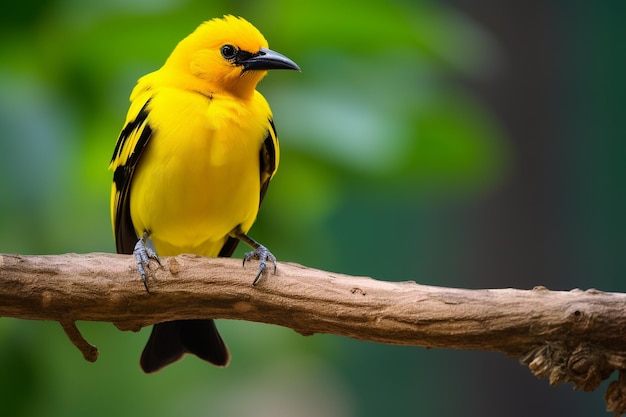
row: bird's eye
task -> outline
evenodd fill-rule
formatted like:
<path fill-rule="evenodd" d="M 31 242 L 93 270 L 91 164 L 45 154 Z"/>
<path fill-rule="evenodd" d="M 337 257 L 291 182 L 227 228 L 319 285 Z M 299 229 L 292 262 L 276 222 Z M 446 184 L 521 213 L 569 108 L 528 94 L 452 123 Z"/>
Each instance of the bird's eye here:
<path fill-rule="evenodd" d="M 230 60 L 235 58 L 237 53 L 237 50 L 233 45 L 227 44 L 223 46 L 222 46 L 220 52 L 221 50 L 221 54 L 225 59 Z"/>

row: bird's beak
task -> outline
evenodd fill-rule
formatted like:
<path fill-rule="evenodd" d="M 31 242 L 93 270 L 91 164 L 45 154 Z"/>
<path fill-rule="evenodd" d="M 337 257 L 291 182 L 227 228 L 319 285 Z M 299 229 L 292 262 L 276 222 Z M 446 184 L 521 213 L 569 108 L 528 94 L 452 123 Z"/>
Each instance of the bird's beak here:
<path fill-rule="evenodd" d="M 244 71 L 257 70 L 289 69 L 294 70 L 301 71 L 299 66 L 289 58 L 279 53 L 266 48 L 261 48 L 258 54 L 253 55 L 242 62 Z"/>

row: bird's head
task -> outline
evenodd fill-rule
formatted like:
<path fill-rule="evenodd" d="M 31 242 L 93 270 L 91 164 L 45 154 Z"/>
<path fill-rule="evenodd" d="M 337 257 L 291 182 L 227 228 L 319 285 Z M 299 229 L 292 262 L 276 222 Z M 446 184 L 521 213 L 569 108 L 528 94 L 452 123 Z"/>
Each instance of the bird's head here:
<path fill-rule="evenodd" d="M 232 94 L 241 97 L 251 97 L 258 83 L 266 74 L 268 70 L 279 69 L 289 69 L 300 70 L 297 64 L 288 58 L 269 49 L 267 41 L 255 27 L 243 18 L 228 15 L 223 18 L 216 18 L 203 23 L 195 31 L 180 42 L 170 56 L 163 69 L 186 72 L 186 83 L 192 83 L 189 87 L 200 90 L 205 94 L 220 93 Z"/>

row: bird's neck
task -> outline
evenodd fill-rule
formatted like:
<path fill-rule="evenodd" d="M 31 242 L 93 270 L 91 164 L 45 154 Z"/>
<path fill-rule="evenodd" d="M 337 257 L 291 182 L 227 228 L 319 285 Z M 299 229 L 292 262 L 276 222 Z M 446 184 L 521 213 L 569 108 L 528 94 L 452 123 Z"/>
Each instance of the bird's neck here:
<path fill-rule="evenodd" d="M 206 96 L 211 97 L 215 95 L 230 96 L 239 100 L 252 100 L 255 92 L 256 86 L 264 74 L 252 73 L 246 73 L 238 79 L 233 79 L 217 80 L 217 82 L 211 82 L 196 76 L 192 74 L 178 71 L 172 71 L 164 67 L 153 73 L 153 77 L 158 78 L 158 85 L 164 86 L 197 92 Z"/>

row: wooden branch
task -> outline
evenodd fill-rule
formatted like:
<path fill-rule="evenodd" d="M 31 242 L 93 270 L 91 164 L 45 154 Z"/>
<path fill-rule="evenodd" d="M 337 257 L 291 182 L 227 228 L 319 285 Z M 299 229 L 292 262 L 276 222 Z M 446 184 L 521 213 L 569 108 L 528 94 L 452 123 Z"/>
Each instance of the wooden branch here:
<path fill-rule="evenodd" d="M 552 385 L 572 381 L 578 389 L 593 390 L 615 370 L 620 371 L 619 379 L 611 383 L 606 394 L 607 409 L 619 415 L 626 410 L 626 294 L 602 292 L 595 290 L 550 291 L 542 286 L 531 290 L 499 289 L 469 290 L 418 285 L 414 282 L 393 283 L 317 270 L 290 263 L 279 263 L 277 275 L 265 275 L 256 286 L 251 286 L 256 270 L 255 262 L 243 268 L 241 260 L 220 258 L 212 259 L 189 255 L 162 258 L 163 267 L 153 264 L 148 282 L 150 293 L 146 291 L 137 273 L 133 256 L 95 253 L 82 255 L 72 254 L 45 256 L 0 255 L 0 316 L 38 320 L 52 320 L 60 322 L 70 338 L 88 360 L 96 360 L 97 350 L 83 339 L 73 323 L 78 320 L 112 322 L 122 330 L 137 330 L 151 324 L 179 319 L 224 318 L 270 323 L 291 328 L 301 334 L 327 333 L 390 344 L 497 351 L 522 360 L 537 377 L 547 377 Z"/>

